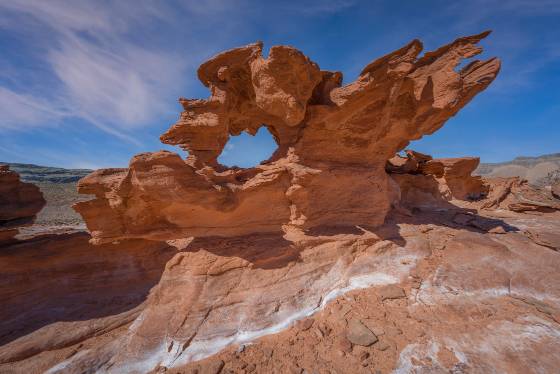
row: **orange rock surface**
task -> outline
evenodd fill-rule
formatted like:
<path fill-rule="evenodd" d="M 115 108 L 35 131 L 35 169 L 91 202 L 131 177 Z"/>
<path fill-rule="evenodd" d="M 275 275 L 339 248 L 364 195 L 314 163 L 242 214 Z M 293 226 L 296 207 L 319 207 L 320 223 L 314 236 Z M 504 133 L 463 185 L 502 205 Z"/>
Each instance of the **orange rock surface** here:
<path fill-rule="evenodd" d="M 44 236 L 12 243 L 0 250 L 0 294 L 0 373 L 323 373 L 500 372 L 523 373 L 554 372 L 560 365 L 560 354 L 551 348 L 560 344 L 560 237 L 560 208 L 550 192 L 538 190 L 517 179 L 487 180 L 471 176 L 478 163 L 478 158 L 436 159 L 413 151 L 386 163 L 411 141 L 434 131 L 493 80 L 499 68 L 499 60 L 477 61 L 456 72 L 460 59 L 480 53 L 477 43 L 487 33 L 461 39 L 418 58 L 422 46 L 418 40 L 368 65 L 355 82 L 342 86 L 342 74 L 324 71 L 292 47 L 273 47 L 265 60 L 259 43 L 224 52 L 199 67 L 199 78 L 212 92 L 209 100 L 181 100 L 185 110 L 177 123 L 161 137 L 164 142 L 181 146 L 190 153 L 187 159 L 166 151 L 136 155 L 125 169 L 100 169 L 79 182 L 79 190 L 96 198 L 75 205 L 88 224 L 92 236 L 85 233 Z M 227 168 L 216 162 L 229 137 L 244 131 L 252 133 L 267 125 L 280 146 L 270 161 L 251 169 Z"/>
<path fill-rule="evenodd" d="M 477 44 L 486 33 L 462 38 L 420 57 L 423 45 L 417 40 L 366 65 L 356 81 L 342 86 L 342 73 L 324 71 L 298 50 L 284 46 L 273 46 L 267 58 L 262 57 L 262 44 L 254 44 L 221 53 L 200 66 L 197 76 L 212 94 L 209 99 L 180 99 L 184 109 L 178 122 L 160 137 L 164 143 L 179 146 L 190 153 L 186 161 L 177 154 L 165 151 L 137 155 L 131 160 L 129 168 L 99 170 L 80 181 L 79 192 L 96 195 L 94 200 L 77 204 L 76 210 L 84 216 L 94 242 L 101 243 L 130 238 L 165 240 L 193 236 L 234 236 L 262 232 L 278 232 L 286 225 L 307 229 L 323 225 L 381 225 L 390 209 L 395 186 L 385 172 L 385 162 L 411 141 L 434 132 L 493 81 L 500 68 L 500 60 L 474 61 L 459 71 L 455 70 L 462 60 L 479 54 L 482 50 Z M 251 169 L 226 168 L 216 162 L 229 137 L 245 131 L 253 134 L 262 126 L 267 126 L 278 144 L 278 149 L 269 161 Z"/>

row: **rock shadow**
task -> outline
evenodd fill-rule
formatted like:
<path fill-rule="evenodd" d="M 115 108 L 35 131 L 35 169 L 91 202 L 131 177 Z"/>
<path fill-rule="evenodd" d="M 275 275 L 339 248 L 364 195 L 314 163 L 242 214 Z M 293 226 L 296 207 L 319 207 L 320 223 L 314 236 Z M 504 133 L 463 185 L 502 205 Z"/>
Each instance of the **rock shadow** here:
<path fill-rule="evenodd" d="M 319 226 L 300 231 L 293 235 L 283 231 L 272 233 L 264 233 L 235 237 L 206 237 L 196 238 L 183 250 L 187 252 L 196 252 L 204 250 L 218 256 L 241 258 L 251 263 L 251 268 L 274 269 L 286 267 L 291 263 L 301 261 L 301 252 L 310 247 L 332 242 L 357 240 L 389 240 L 400 246 L 404 246 L 406 242 L 399 232 L 399 227 L 394 224 L 388 224 L 380 227 L 354 226 Z"/>
<path fill-rule="evenodd" d="M 288 240 L 284 237 L 285 233 L 281 231 L 272 233 L 263 233 L 234 237 L 203 237 L 195 238 L 184 251 L 191 252 L 195 252 L 203 250 L 210 252 L 218 256 L 241 258 L 251 263 L 253 267 L 265 269 L 272 269 L 285 267 L 292 262 L 301 260 L 300 256 L 301 248 L 293 242 Z"/>
<path fill-rule="evenodd" d="M 500 219 L 485 217 L 479 214 L 478 209 L 464 208 L 443 200 L 436 205 L 410 206 L 408 214 L 399 209 L 392 211 L 387 218 L 386 225 L 410 224 L 413 225 L 431 225 L 440 226 L 480 233 L 491 233 L 500 234 L 512 232 L 520 232 L 520 229 Z"/>
<path fill-rule="evenodd" d="M 194 252 L 204 250 L 218 256 L 241 258 L 251 263 L 252 268 L 272 269 L 281 268 L 287 266 L 291 263 L 301 261 L 301 252 L 308 247 L 330 242 L 353 240 L 388 240 L 401 247 L 407 246 L 406 238 L 402 236 L 400 224 L 419 225 L 434 225 L 481 233 L 504 233 L 521 231 L 516 227 L 510 225 L 503 220 L 481 216 L 476 209 L 463 208 L 442 199 L 434 204 L 393 209 L 388 216 L 384 225 L 375 227 L 366 225 L 354 226 L 319 226 L 310 228 L 297 234 L 295 238 L 283 231 L 272 233 L 264 233 L 235 237 L 209 237 L 195 238 L 183 251 Z"/>
<path fill-rule="evenodd" d="M 152 287 L 157 284 L 168 260 L 176 253 L 176 249 L 162 243 L 135 240 L 120 243 L 95 246 L 88 243 L 90 236 L 85 231 L 73 234 L 47 235 L 22 241 L 0 248 L 0 299 L 2 303 L 0 310 L 0 347 L 43 327 L 58 322 L 85 321 L 119 314 L 133 309 L 143 303 Z"/>

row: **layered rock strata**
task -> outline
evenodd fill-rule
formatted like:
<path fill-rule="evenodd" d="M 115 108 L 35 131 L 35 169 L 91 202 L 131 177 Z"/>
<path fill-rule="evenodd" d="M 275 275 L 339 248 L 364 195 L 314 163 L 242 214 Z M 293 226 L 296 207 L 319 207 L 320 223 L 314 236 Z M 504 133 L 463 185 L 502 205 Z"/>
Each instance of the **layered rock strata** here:
<path fill-rule="evenodd" d="M 210 99 L 180 99 L 184 109 L 179 121 L 160 137 L 164 143 L 179 146 L 190 153 L 186 161 L 174 153 L 164 151 L 137 155 L 131 160 L 129 168 L 100 170 L 79 181 L 79 192 L 96 195 L 94 200 L 77 204 L 76 208 L 83 216 L 96 244 L 130 238 L 161 240 L 177 239 L 187 236 L 234 236 L 262 232 L 278 232 L 286 225 L 306 229 L 324 225 L 381 225 L 390 209 L 396 187 L 385 171 L 385 162 L 411 141 L 434 132 L 493 81 L 500 67 L 499 60 L 474 61 L 457 71 L 462 60 L 479 54 L 482 50 L 477 44 L 486 33 L 462 38 L 421 56 L 422 44 L 417 40 L 368 64 L 355 81 L 343 86 L 341 72 L 321 71 L 318 65 L 293 47 L 273 46 L 267 58 L 262 57 L 262 44 L 254 44 L 221 53 L 200 66 L 197 76 L 211 91 Z M 218 164 L 217 159 L 230 136 L 245 131 L 253 135 L 261 126 L 267 126 L 278 144 L 278 151 L 265 163 L 250 169 L 226 168 Z"/>
<path fill-rule="evenodd" d="M 560 361 L 560 354 L 551 347 L 560 342 L 560 279 L 554 268 L 560 264 L 560 254 L 534 242 L 514 228 L 528 226 L 543 231 L 560 231 L 560 217 L 557 212 L 531 218 L 517 212 L 500 222 L 513 229 L 498 235 L 452 223 L 455 211 L 435 211 L 423 210 L 412 217 L 400 217 L 398 226 L 406 242 L 405 250 L 416 254 L 417 245 L 425 250 L 401 281 L 390 286 L 374 285 L 368 288 L 354 290 L 326 305 L 324 309 L 278 334 L 262 338 L 247 346 L 233 346 L 208 359 L 169 369 L 169 373 L 194 373 L 213 369 L 219 364 L 223 373 L 248 372 L 306 372 L 320 371 L 363 373 L 377 372 L 398 374 L 443 372 L 484 373 L 527 373 L 554 372 Z M 356 320 L 377 337 L 377 342 L 350 339 L 355 333 Z M 492 220 L 492 215 L 478 219 Z"/>

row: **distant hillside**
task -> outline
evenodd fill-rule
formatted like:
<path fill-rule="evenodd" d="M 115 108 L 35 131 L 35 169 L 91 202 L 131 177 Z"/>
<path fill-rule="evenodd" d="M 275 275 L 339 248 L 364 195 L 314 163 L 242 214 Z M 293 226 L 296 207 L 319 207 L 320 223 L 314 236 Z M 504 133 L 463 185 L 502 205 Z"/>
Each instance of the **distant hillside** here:
<path fill-rule="evenodd" d="M 20 174 L 22 180 L 28 182 L 39 182 L 62 183 L 76 182 L 93 171 L 88 169 L 67 169 L 54 167 L 40 166 L 32 164 L 27 164 L 3 162 L 0 161 L 0 164 L 5 164 L 10 165 L 10 169 Z"/>
<path fill-rule="evenodd" d="M 476 174 L 489 177 L 510 177 L 517 176 L 526 179 L 531 183 L 536 185 L 545 186 L 560 180 L 560 153 L 556 153 L 533 157 L 518 157 L 511 161 L 499 163 L 481 163 L 475 172 Z"/>

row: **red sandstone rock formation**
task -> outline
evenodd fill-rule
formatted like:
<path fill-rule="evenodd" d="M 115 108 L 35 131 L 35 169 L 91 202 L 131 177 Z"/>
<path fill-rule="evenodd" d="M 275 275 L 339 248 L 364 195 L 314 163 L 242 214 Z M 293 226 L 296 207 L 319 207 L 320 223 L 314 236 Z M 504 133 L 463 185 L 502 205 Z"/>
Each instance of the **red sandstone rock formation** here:
<path fill-rule="evenodd" d="M 431 156 L 408 150 L 406 157 L 397 155 L 388 161 L 385 168 L 399 187 L 395 207 L 399 208 L 404 207 L 448 206 L 447 202 L 454 200 L 463 200 L 474 201 L 477 208 L 488 209 L 503 209 L 520 212 L 530 211 L 539 212 L 550 212 L 560 209 L 560 203 L 555 199 L 554 192 L 532 186 L 525 180 L 517 178 L 483 178 L 471 175 L 479 163 L 479 158 L 471 157 L 440 159 L 432 159 Z"/>
<path fill-rule="evenodd" d="M 404 205 L 413 206 L 424 206 L 434 204 L 440 204 L 454 199 L 465 200 L 479 200 L 486 196 L 490 187 L 485 183 L 481 177 L 471 175 L 479 163 L 479 158 L 470 157 L 441 159 L 434 159 L 430 156 L 407 149 L 407 157 L 397 155 L 388 161 L 385 169 L 397 183 L 399 187 L 400 197 L 396 200 Z"/>
<path fill-rule="evenodd" d="M 10 241 L 18 232 L 17 227 L 32 223 L 36 215 L 43 207 L 46 203 L 41 192 L 38 187 L 30 183 L 21 182 L 19 175 L 15 171 L 10 171 L 8 165 L 0 165 L 0 243 Z"/>
<path fill-rule="evenodd" d="M 464 200 L 470 198 L 472 199 L 479 198 L 487 192 L 481 177 L 470 175 L 477 167 L 479 163 L 479 158 L 475 157 L 467 157 L 463 158 L 455 158 L 430 160 L 420 165 L 420 173 L 427 175 L 432 175 L 437 179 L 443 179 L 449 190 L 444 194 L 450 197 Z"/>
<path fill-rule="evenodd" d="M 100 170 L 81 180 L 78 191 L 97 196 L 94 200 L 77 204 L 76 209 L 84 218 L 95 242 L 100 243 L 129 238 L 164 240 L 189 236 L 229 236 L 278 231 L 285 225 L 308 228 L 324 225 L 381 225 L 389 211 L 396 187 L 385 171 L 385 162 L 411 141 L 434 132 L 493 81 L 500 67 L 500 60 L 474 61 L 456 73 L 456 68 L 463 59 L 475 56 L 482 50 L 477 44 L 486 33 L 463 38 L 420 57 L 423 45 L 417 40 L 367 65 L 355 81 L 341 87 L 342 73 L 324 71 L 293 47 L 273 46 L 267 59 L 262 57 L 262 44 L 254 44 L 221 53 L 203 64 L 198 71 L 199 78 L 211 91 L 210 99 L 180 99 L 184 109 L 179 121 L 160 137 L 164 143 L 178 145 L 190 153 L 187 161 L 174 153 L 164 151 L 137 155 L 131 160 L 129 168 Z M 218 164 L 217 160 L 229 137 L 245 131 L 254 133 L 262 126 L 267 126 L 280 146 L 273 157 L 264 164 L 250 169 L 228 169 Z"/>
<path fill-rule="evenodd" d="M 556 199 L 550 191 L 533 187 L 526 180 L 522 180 L 516 177 L 511 178 L 488 178 L 484 181 L 489 185 L 489 192 L 488 197 L 483 203 L 481 207 L 485 209 L 505 209 L 520 212 L 530 211 L 541 212 L 550 212 L 556 210 L 560 210 L 560 202 Z"/>
<path fill-rule="evenodd" d="M 321 232 L 308 237 L 292 234 L 285 239 L 268 233 L 237 238 L 205 238 L 170 242 L 174 248 L 164 244 L 138 241 L 89 246 L 86 234 L 39 239 L 17 244 L 0 253 L 0 265 L 9 270 L 0 276 L 3 303 L 0 333 L 0 373 L 45 372 L 65 374 L 86 372 L 129 373 L 205 373 L 329 371 L 363 373 L 375 371 L 405 373 L 416 370 L 486 372 L 495 367 L 510 373 L 553 372 L 560 361 L 560 356 L 549 347 L 560 344 L 560 277 L 556 270 L 560 263 L 560 253 L 538 243 L 517 229 L 495 234 L 453 223 L 455 214 L 463 211 L 457 207 L 442 211 L 422 211 L 399 222 L 396 230 L 390 230 L 390 225 L 374 233 L 368 231 L 349 233 Z M 504 220 L 512 227 L 526 227 L 539 235 L 560 230 L 560 215 L 529 216 L 513 212 Z M 142 297 L 157 279 L 161 278 L 145 302 Z M 477 220 L 497 221 L 489 217 L 477 216 Z M 510 356 L 514 348 L 520 353 Z"/>
<path fill-rule="evenodd" d="M 476 62 L 456 73 L 453 69 L 461 58 L 477 54 L 480 35 L 460 40 L 418 59 L 419 41 L 368 65 L 357 81 L 341 88 L 341 74 L 321 71 L 298 51 L 285 47 L 273 47 L 268 59 L 261 58 L 259 44 L 223 53 L 201 66 L 198 77 L 213 91 L 210 100 L 182 100 L 185 109 L 179 122 L 161 137 L 166 142 L 180 145 L 191 153 L 186 161 L 167 151 L 134 156 L 129 168 L 100 170 L 81 181 L 80 191 L 97 195 L 95 200 L 77 204 L 92 231 L 94 245 L 87 244 L 87 234 L 35 239 L 8 246 L 0 254 L 0 268 L 10 269 L 0 276 L 0 299 L 5 300 L 0 327 L 0 373 L 42 372 L 55 373 L 188 373 L 383 372 L 488 372 L 494 369 L 519 373 L 555 371 L 560 362 L 560 355 L 549 348 L 560 343 L 559 236 L 549 234 L 560 231 L 560 212 L 532 209 L 530 217 L 515 203 L 542 202 L 525 184 L 514 180 L 486 181 L 489 198 L 471 202 L 468 198 L 481 187 L 478 178 L 469 175 L 479 161 L 473 158 L 436 160 L 409 150 L 403 164 L 418 165 L 403 173 L 386 176 L 386 161 L 411 140 L 436 130 L 477 92 L 490 83 L 498 69 L 498 61 Z M 246 130 L 252 132 L 265 123 L 279 142 L 279 149 L 269 162 L 252 169 L 227 169 L 215 161 L 230 135 Z M 390 205 L 406 204 L 414 213 L 398 208 L 387 214 Z"/>

